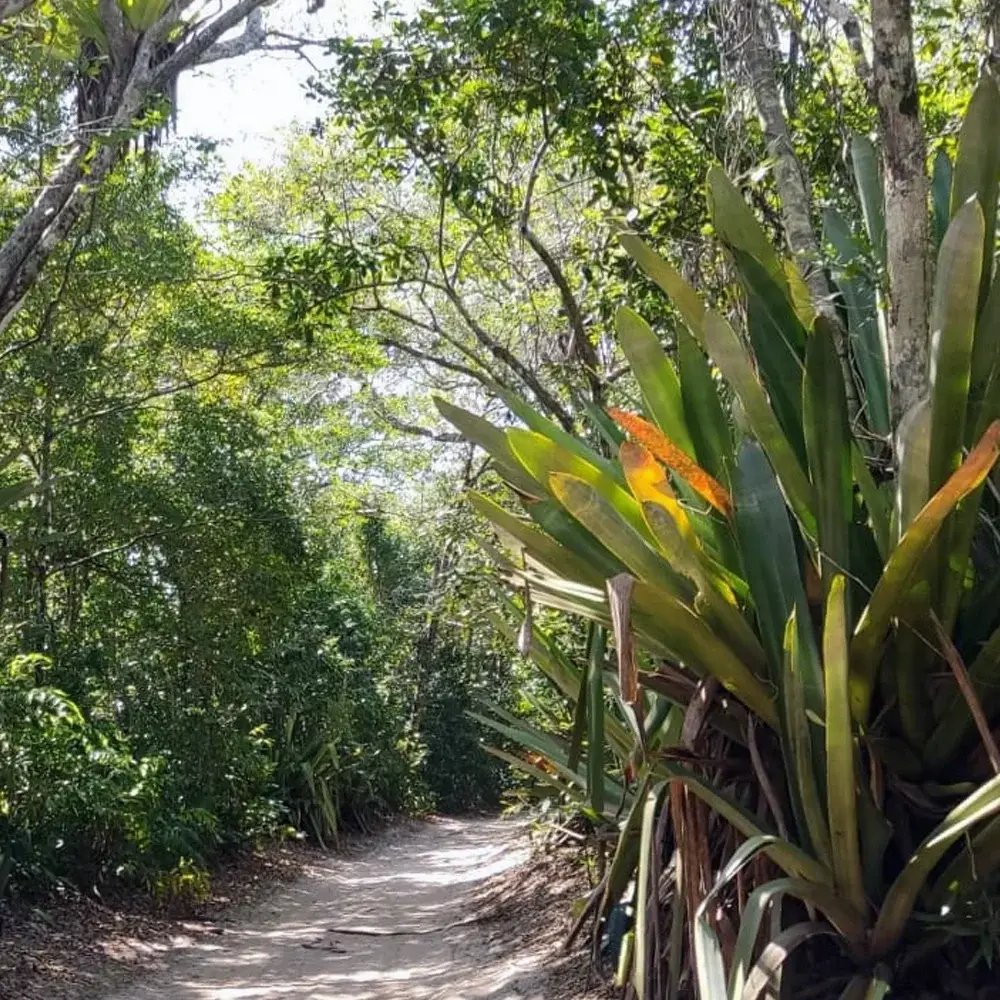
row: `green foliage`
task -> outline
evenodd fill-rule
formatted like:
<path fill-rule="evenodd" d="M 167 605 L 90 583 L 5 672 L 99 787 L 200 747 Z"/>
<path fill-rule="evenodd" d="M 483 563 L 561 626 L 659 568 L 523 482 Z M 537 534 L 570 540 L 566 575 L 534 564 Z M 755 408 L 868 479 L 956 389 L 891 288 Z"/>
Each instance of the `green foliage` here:
<path fill-rule="evenodd" d="M 477 750 L 480 729 L 463 713 L 483 691 L 507 699 L 507 660 L 489 635 L 479 637 L 460 612 L 459 587 L 475 590 L 474 568 L 445 525 L 407 512 L 414 497 L 405 494 L 376 516 L 383 492 L 352 475 L 353 456 L 366 447 L 367 423 L 356 424 L 350 394 L 317 393 L 313 386 L 373 367 L 351 339 L 291 335 L 236 241 L 212 248 L 167 201 L 177 182 L 204 181 L 211 166 L 201 149 L 171 157 L 127 156 L 100 190 L 88 223 L 57 251 L 53 267 L 2 334 L 0 501 L 4 539 L 0 577 L 0 662 L 13 664 L 0 678 L 0 877 L 6 892 L 31 893 L 62 882 L 89 887 L 118 879 L 144 886 L 171 905 L 195 905 L 207 892 L 206 874 L 217 856 L 293 826 L 330 847 L 344 828 L 366 830 L 394 813 L 495 804 L 502 784 L 501 770 Z M 438 558 L 450 544 L 456 559 Z"/>
<path fill-rule="evenodd" d="M 981 490 L 1000 453 L 1000 411 L 990 395 L 982 412 L 969 392 L 975 343 L 996 336 L 984 303 L 984 217 L 995 227 L 995 169 L 971 200 L 952 198 L 954 213 L 940 247 L 932 315 L 930 447 L 910 460 L 927 463 L 923 474 L 896 480 L 900 511 L 914 511 L 887 546 L 870 473 L 862 460 L 868 432 L 859 416 L 852 426 L 834 340 L 841 332 L 802 303 L 799 274 L 774 249 L 725 176 L 710 170 L 708 183 L 718 231 L 744 284 L 749 306 L 747 337 L 699 300 L 681 277 L 631 235 L 623 241 L 644 269 L 665 288 L 739 403 L 735 443 L 727 454 L 697 457 L 711 468 L 732 470 L 732 495 L 691 459 L 695 410 L 671 366 L 645 360 L 637 376 L 652 423 L 613 408 L 609 413 L 629 435 L 614 465 L 519 403 L 513 409 L 533 430 L 509 428 L 497 453 L 500 476 L 511 457 L 572 517 L 576 532 L 539 537 L 510 527 L 511 513 L 480 503 L 509 543 L 510 556 L 496 555 L 502 570 L 533 603 L 574 613 L 614 631 L 619 676 L 603 675 L 614 709 L 604 728 L 614 758 L 598 774 L 615 788 L 613 800 L 596 809 L 592 772 L 563 738 L 527 727 L 495 710 L 495 729 L 531 750 L 522 767 L 578 804 L 598 823 L 621 826 L 613 891 L 608 882 L 599 913 L 614 905 L 634 869 L 639 903 L 631 980 L 644 996 L 663 945 L 651 932 L 661 919 L 649 898 L 651 871 L 676 851 L 673 893 L 698 901 L 686 879 L 716 881 L 694 918 L 695 963 L 702 997 L 755 997 L 794 949 L 819 936 L 839 935 L 860 979 L 877 993 L 886 973 L 872 964 L 899 961 L 917 913 L 964 912 L 1000 863 L 989 839 L 972 858 L 969 836 L 991 837 L 1000 803 L 1000 777 L 985 778 L 970 748 L 977 729 L 991 751 L 997 707 L 964 685 L 965 662 L 976 661 L 997 617 L 973 640 L 960 624 L 991 590 L 991 574 L 975 551 L 993 553 L 994 503 Z M 767 855 L 784 876 L 753 880 L 737 943 L 724 965 L 717 909 L 739 870 L 759 851 Z M 536 631 L 530 654 L 572 705 L 591 700 L 585 669 Z M 748 839 L 739 849 L 689 840 L 707 806 Z M 578 565 L 590 545 L 601 544 L 622 568 L 602 591 Z M 983 143 L 970 133 L 986 127 L 971 111 L 954 173 L 956 185 L 978 175 L 964 157 L 981 158 Z M 779 899 L 797 897 L 827 922 L 784 923 Z M 618 332 L 632 361 L 643 328 L 629 315 Z M 759 924 L 773 906 L 772 943 L 757 951 Z M 942 726 L 964 731 L 942 753 Z M 684 787 L 666 805 L 658 780 Z M 767 325 L 755 328 L 755 301 L 766 306 Z M 976 434 L 966 433 L 965 414 L 976 413 Z M 987 666 L 973 673 L 985 697 Z M 603 740 L 588 745 L 587 756 L 606 753 Z M 915 481 L 926 484 L 919 499 L 906 495 Z M 745 764 L 744 777 L 729 778 L 738 759 Z M 902 787 L 925 789 L 918 803 Z M 536 500 L 519 495 L 530 514 Z"/>

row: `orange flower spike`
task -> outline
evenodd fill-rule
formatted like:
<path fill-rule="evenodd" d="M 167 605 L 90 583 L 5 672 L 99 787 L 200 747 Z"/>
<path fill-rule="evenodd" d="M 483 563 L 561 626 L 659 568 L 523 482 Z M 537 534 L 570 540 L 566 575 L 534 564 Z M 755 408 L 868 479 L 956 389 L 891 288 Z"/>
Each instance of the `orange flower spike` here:
<path fill-rule="evenodd" d="M 733 513 L 732 501 L 727 490 L 677 446 L 659 429 L 638 415 L 615 408 L 609 408 L 608 413 L 627 433 L 670 469 L 687 482 L 696 492 L 727 518 Z"/>

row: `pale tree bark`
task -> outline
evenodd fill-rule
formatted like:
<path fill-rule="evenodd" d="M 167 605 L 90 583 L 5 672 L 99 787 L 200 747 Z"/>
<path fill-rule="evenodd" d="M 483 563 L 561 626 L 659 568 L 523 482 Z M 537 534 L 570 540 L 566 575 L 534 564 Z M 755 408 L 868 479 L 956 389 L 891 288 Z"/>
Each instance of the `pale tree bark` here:
<path fill-rule="evenodd" d="M 0 0 L 0 23 L 10 20 L 28 8 L 35 0 Z"/>
<path fill-rule="evenodd" d="M 263 45 L 265 38 L 261 9 L 273 0 L 240 0 L 189 25 L 170 55 L 163 56 L 166 41 L 194 0 L 176 0 L 147 31 L 134 31 L 115 0 L 101 0 L 97 9 L 108 45 L 106 77 L 102 80 L 99 107 L 92 108 L 33 202 L 0 247 L 0 329 L 16 312 L 50 258 L 78 220 L 93 193 L 111 170 L 138 114 L 154 95 L 167 92 L 182 71 L 206 62 L 241 55 Z M 12 20 L 30 4 L 24 0 L 0 0 L 0 19 Z M 221 40 L 223 35 L 243 24 L 243 33 L 233 40 Z"/>
<path fill-rule="evenodd" d="M 821 0 L 822 8 L 841 28 L 850 51 L 857 75 L 865 87 L 870 91 L 871 85 L 871 66 L 864 45 L 861 27 L 859 19 L 843 0 Z"/>
<path fill-rule="evenodd" d="M 787 242 L 810 291 L 816 311 L 831 321 L 836 332 L 836 346 L 842 369 L 851 420 L 855 420 L 861 410 L 851 366 L 847 334 L 841 324 L 832 300 L 833 292 L 822 264 L 821 248 L 812 217 L 812 200 L 808 177 L 794 150 L 780 96 L 775 67 L 776 32 L 769 8 L 760 0 L 746 0 L 744 10 L 744 56 L 769 152 L 774 159 L 774 177 L 781 204 L 781 216 Z"/>
<path fill-rule="evenodd" d="M 888 278 L 888 334 L 892 416 L 894 425 L 925 394 L 928 362 L 929 234 L 925 139 L 919 113 L 919 102 L 913 44 L 910 0 L 872 0 L 871 9 L 873 42 L 872 93 L 880 117 L 884 179 L 886 246 Z"/>

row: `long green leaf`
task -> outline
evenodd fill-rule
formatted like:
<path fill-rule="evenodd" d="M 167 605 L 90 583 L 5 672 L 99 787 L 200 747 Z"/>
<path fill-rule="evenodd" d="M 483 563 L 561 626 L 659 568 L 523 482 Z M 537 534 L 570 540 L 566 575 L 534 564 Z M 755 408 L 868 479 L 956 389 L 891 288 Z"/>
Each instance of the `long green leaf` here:
<path fill-rule="evenodd" d="M 483 748 L 486 752 L 518 770 L 538 783 L 547 785 L 564 794 L 569 794 L 576 801 L 582 801 L 582 792 L 570 784 L 560 781 L 557 777 L 519 757 L 500 748 L 485 744 Z"/>
<path fill-rule="evenodd" d="M 772 906 L 779 906 L 783 896 L 790 895 L 819 910 L 842 937 L 857 949 L 863 942 L 865 927 L 863 919 L 850 904 L 829 887 L 797 878 L 779 878 L 759 887 L 750 896 L 741 916 L 740 927 L 734 951 L 733 975 L 730 980 L 730 996 L 734 998 L 746 996 L 746 990 L 749 985 L 753 953 L 763 919 Z"/>
<path fill-rule="evenodd" d="M 990 224 L 995 228 L 997 162 L 990 168 L 979 162 L 982 150 L 977 147 L 964 159 L 960 150 L 953 198 L 968 187 L 970 200 L 953 204 L 956 212 L 940 249 L 932 312 L 931 395 L 932 409 L 929 466 L 929 489 L 934 490 L 959 464 L 966 437 L 965 424 L 972 375 L 973 341 L 976 325 L 976 294 L 982 272 L 989 274 L 991 259 L 983 261 L 984 215 L 980 197 L 990 197 L 993 217 Z M 944 627 L 950 632 L 962 593 L 978 511 L 978 495 L 974 495 L 960 514 L 945 525 L 938 544 L 935 589 L 936 607 Z M 971 111 L 1000 97 L 993 82 L 978 89 Z M 994 177 L 988 186 L 992 193 L 984 195 L 981 186 L 987 182 L 977 172 L 992 169 Z M 965 138 L 971 143 L 979 132 L 965 132 Z M 983 295 L 988 291 L 988 276 Z"/>
<path fill-rule="evenodd" d="M 600 570 L 545 534 L 534 529 L 480 493 L 470 493 L 469 500 L 474 509 L 523 546 L 527 553 L 554 574 L 600 586 L 603 581 Z"/>
<path fill-rule="evenodd" d="M 799 567 L 800 560 L 785 502 L 771 468 L 758 445 L 746 440 L 740 450 L 734 491 L 735 521 L 748 582 L 755 607 L 760 635 L 770 663 L 771 681 L 778 687 L 783 667 L 785 627 L 789 614 L 795 609 L 801 621 L 808 620 L 808 605 Z M 814 691 L 809 698 L 809 706 L 814 712 L 822 708 L 822 693 Z M 823 683 L 817 678 L 813 687 Z"/>
<path fill-rule="evenodd" d="M 638 314 L 625 307 L 620 307 L 616 315 L 616 327 L 619 341 L 631 369 L 639 384 L 648 416 L 675 444 L 691 457 L 695 457 L 695 448 L 687 426 L 678 376 L 651 328 Z"/>
<path fill-rule="evenodd" d="M 470 711 L 466 713 L 470 718 L 510 739 L 518 744 L 543 756 L 560 777 L 584 790 L 586 789 L 586 778 L 577 771 L 569 770 L 567 752 L 549 736 L 525 724 L 515 727 L 482 714 Z"/>
<path fill-rule="evenodd" d="M 529 656 L 562 694 L 572 702 L 576 702 L 583 692 L 583 680 L 581 672 L 553 641 L 537 626 L 532 629 Z M 511 641 L 515 642 L 519 629 L 511 625 L 495 612 L 487 612 L 487 618 L 496 630 Z M 499 596 L 512 615 L 520 616 L 521 612 L 502 592 Z"/>
<path fill-rule="evenodd" d="M 599 912 L 605 915 L 615 903 L 623 896 L 631 881 L 638 859 L 641 824 L 647 798 L 652 779 L 651 774 L 645 773 L 640 781 L 631 806 L 622 825 L 613 857 L 609 866 L 606 885 Z"/>
<path fill-rule="evenodd" d="M 949 324 L 932 343 L 931 367 L 932 427 L 930 454 L 930 482 L 932 488 L 959 463 L 966 438 L 966 419 L 969 412 L 974 420 L 981 416 L 974 401 L 970 401 L 974 345 L 973 336 L 976 327 L 974 303 L 968 302 L 950 307 L 947 315 Z M 940 620 L 947 631 L 951 632 L 965 585 L 972 543 L 978 520 L 980 494 L 976 491 L 944 528 L 938 546 L 936 607 Z M 955 258 L 968 257 L 965 267 L 956 262 L 953 269 L 959 274 L 942 274 L 940 260 L 938 280 L 951 281 L 955 297 L 961 294 L 964 280 L 966 295 L 972 297 L 979 270 L 988 275 L 992 264 L 992 245 L 987 247 L 990 256 L 984 259 L 982 243 L 983 214 L 975 197 L 959 208 L 942 245 L 941 258 L 951 244 Z M 995 240 L 996 182 L 995 175 L 992 182 L 992 228 L 988 242 Z M 938 290 L 936 285 L 932 324 L 937 318 Z M 953 231 L 965 221 L 964 232 L 957 234 L 953 245 Z M 990 80 L 993 95 L 1000 101 L 995 84 Z M 1000 140 L 992 139 L 997 149 L 1000 158 Z M 968 245 L 978 237 L 980 244 Z M 994 176 L 1000 162 L 993 165 Z"/>
<path fill-rule="evenodd" d="M 589 792 L 593 809 L 600 815 L 605 809 L 604 787 L 605 761 L 604 752 L 604 702 L 603 669 L 606 640 L 606 630 L 598 624 L 592 624 L 588 652 L 587 685 L 586 698 L 580 698 L 587 703 L 588 737 L 588 751 L 587 755 Z"/>
<path fill-rule="evenodd" d="M 705 357 L 693 336 L 681 327 L 677 332 L 678 361 L 682 399 L 686 421 L 693 442 L 698 463 L 728 489 L 731 484 L 731 471 L 734 461 L 732 433 L 719 398 L 718 389 Z"/>
<path fill-rule="evenodd" d="M 593 573 L 602 581 L 624 571 L 625 567 L 553 498 L 541 501 L 526 503 L 525 508 L 531 519 L 565 549 L 574 553 L 591 568 Z"/>
<path fill-rule="evenodd" d="M 780 286 L 786 285 L 784 268 L 775 251 L 771 241 L 747 204 L 743 196 L 721 168 L 713 166 L 708 170 L 707 183 L 709 209 L 713 226 L 720 237 L 729 247 L 740 251 L 757 260 Z"/>
<path fill-rule="evenodd" d="M 741 956 L 734 955 L 734 967 L 727 987 L 726 978 L 721 946 L 711 922 L 710 914 L 715 907 L 715 901 L 739 873 L 756 855 L 779 842 L 779 838 L 769 835 L 756 835 L 746 840 L 735 850 L 717 877 L 714 884 L 700 904 L 696 913 L 692 930 L 698 995 L 705 1000 L 726 1000 L 730 996 L 738 996 L 743 973 L 737 969 Z"/>
<path fill-rule="evenodd" d="M 806 446 L 816 505 L 821 576 L 827 591 L 834 574 L 846 570 L 850 563 L 849 528 L 853 515 L 851 436 L 844 383 L 831 325 L 820 316 L 816 322 L 807 350 L 803 408 L 803 418 Z"/>
<path fill-rule="evenodd" d="M 785 929 L 765 944 L 760 956 L 747 977 L 746 982 L 741 994 L 741 1000 L 757 1000 L 765 991 L 777 989 L 780 983 L 780 968 L 796 949 L 808 941 L 820 936 L 833 936 L 837 933 L 828 925 L 818 921 L 810 921 L 797 923 Z"/>
<path fill-rule="evenodd" d="M 651 590 L 644 584 L 637 584 L 634 596 L 635 609 L 632 622 L 638 645 L 652 656 L 681 661 L 698 678 L 711 673 L 718 676 L 725 686 L 751 708 L 770 726 L 777 727 L 778 717 L 773 702 L 757 680 L 733 654 L 691 610 L 662 591 Z M 527 578 L 532 588 L 532 598 L 537 605 L 552 608 L 609 626 L 610 615 L 606 597 L 598 590 L 548 577 L 533 577 L 529 574 L 519 572 L 512 577 L 520 586 Z M 613 720 L 606 717 L 606 728 Z"/>
<path fill-rule="evenodd" d="M 584 688 L 576 699 L 573 708 L 573 723 L 570 738 L 570 744 L 568 758 L 568 767 L 575 772 L 583 758 L 583 747 L 586 736 L 588 716 L 587 708 L 589 700 L 588 690 Z M 588 785 L 590 789 L 594 788 L 588 766 Z M 590 628 L 600 627 L 591 623 Z M 527 692 L 522 692 L 522 696 L 527 696 Z"/>
<path fill-rule="evenodd" d="M 640 537 L 651 543 L 655 543 L 644 521 L 640 507 L 628 491 L 623 488 L 624 476 L 618 466 L 614 477 L 605 470 L 606 462 L 598 465 L 563 447 L 557 442 L 537 432 L 512 427 L 506 432 L 512 451 L 524 468 L 553 495 L 551 489 L 551 478 L 554 473 L 569 475 L 585 482 L 595 490 Z"/>
<path fill-rule="evenodd" d="M 585 397 L 578 395 L 575 401 L 584 412 L 592 427 L 608 447 L 615 451 L 625 439 L 625 435 L 615 424 L 603 409 Z"/>
<path fill-rule="evenodd" d="M 701 778 L 685 766 L 671 761 L 661 760 L 656 762 L 653 770 L 658 775 L 680 781 L 746 838 L 763 837 L 773 837 L 764 850 L 773 862 L 788 875 L 831 888 L 833 879 L 830 870 L 800 848 L 760 827 L 758 821 L 745 808 Z"/>
<path fill-rule="evenodd" d="M 560 777 L 576 786 L 583 792 L 587 792 L 587 777 L 577 768 L 569 768 L 569 747 L 565 740 L 553 736 L 525 722 L 494 703 L 484 700 L 483 703 L 497 718 L 470 711 L 466 715 L 526 748 L 542 756 Z M 622 799 L 622 785 L 605 772 L 603 776 L 605 799 L 617 803 Z"/>
<path fill-rule="evenodd" d="M 932 217 L 932 237 L 935 250 L 940 246 L 951 219 L 951 208 L 950 204 L 953 181 L 953 167 L 948 155 L 943 149 L 939 148 L 936 152 L 933 161 L 931 185 Z"/>
<path fill-rule="evenodd" d="M 717 313 L 709 312 L 705 317 L 704 330 L 709 352 L 741 401 L 754 434 L 767 454 L 794 511 L 808 534 L 814 537 L 816 529 L 812 488 L 791 446 L 783 433 L 754 370 L 747 352 L 729 323 Z"/>
<path fill-rule="evenodd" d="M 869 238 L 877 261 L 883 269 L 886 265 L 886 235 L 882 181 L 879 155 L 871 141 L 864 136 L 856 135 L 852 138 L 851 150 L 852 164 L 862 208 L 862 212 Z"/>
<path fill-rule="evenodd" d="M 848 627 L 845 578 L 839 574 L 833 580 L 829 589 L 824 620 L 823 643 L 823 658 L 826 693 L 827 809 L 830 832 L 833 870 L 837 889 L 863 914 L 867 909 L 860 852 L 856 784 L 856 759 L 849 700 Z"/>
<path fill-rule="evenodd" d="M 638 1000 L 653 1000 L 652 987 L 647 978 L 647 973 L 653 964 L 650 960 L 650 953 L 660 946 L 648 922 L 650 894 L 658 892 L 658 886 L 651 885 L 652 856 L 660 847 L 655 838 L 658 815 L 662 805 L 667 783 L 659 783 L 648 795 L 644 806 L 641 826 L 636 896 L 634 969 L 632 984 Z"/>
<path fill-rule="evenodd" d="M 807 713 L 803 676 L 805 664 L 810 656 L 809 624 L 800 627 L 794 606 L 788 618 L 784 641 L 785 667 L 781 688 L 784 711 L 784 725 L 789 753 L 786 757 L 786 765 L 791 764 L 790 784 L 794 793 L 792 801 L 801 817 L 801 823 L 816 856 L 826 867 L 831 865 L 830 837 L 815 770 L 810 718 Z M 808 638 L 803 643 L 803 634 Z"/>
<path fill-rule="evenodd" d="M 982 74 L 968 106 L 959 135 L 951 195 L 951 215 L 954 220 L 971 198 L 976 198 L 980 207 L 984 222 L 981 238 L 981 255 L 984 265 L 978 287 L 977 307 L 982 307 L 990 287 L 995 239 L 998 183 L 1000 176 L 1000 132 L 997 127 L 1000 116 L 1000 90 L 991 74 L 987 72 Z"/>
<path fill-rule="evenodd" d="M 455 427 L 468 440 L 482 448 L 490 455 L 499 474 L 516 490 L 529 496 L 540 497 L 545 495 L 544 488 L 527 473 L 510 450 L 509 444 L 503 431 L 482 418 L 435 395 L 433 401 L 441 416 Z"/>
<path fill-rule="evenodd" d="M 880 911 L 871 937 L 871 952 L 877 958 L 884 957 L 895 949 L 902 937 L 918 897 L 929 875 L 950 847 L 969 829 L 1000 812 L 1000 774 L 986 783 L 957 805 L 919 846 L 891 886 Z"/>
<path fill-rule="evenodd" d="M 617 466 L 600 455 L 579 438 L 567 432 L 552 420 L 540 414 L 519 397 L 504 389 L 496 386 L 495 390 L 514 414 L 532 431 L 548 440 L 558 447 L 571 453 L 586 463 L 595 467 L 608 477 L 620 479 L 620 471 Z M 508 431 L 508 441 L 510 441 L 510 431 Z"/>
<path fill-rule="evenodd" d="M 852 446 L 851 453 L 852 471 L 869 518 L 872 537 L 878 554 L 883 562 L 887 559 L 891 546 L 891 501 L 887 494 L 877 486 L 859 446 L 856 442 Z"/>
<path fill-rule="evenodd" d="M 698 293 L 679 273 L 670 263 L 654 251 L 634 232 L 621 232 L 618 237 L 621 245 L 642 269 L 669 297 L 678 310 L 691 333 L 703 346 L 702 323 L 706 309 L 703 301 Z"/>
<path fill-rule="evenodd" d="M 871 275 L 864 271 L 860 250 L 845 220 L 836 210 L 831 208 L 823 211 L 824 235 L 836 252 L 834 267 L 836 284 L 841 293 L 846 313 L 852 353 L 865 386 L 865 408 L 870 427 L 877 434 L 887 438 L 891 431 L 888 384 L 889 380 L 885 346 L 879 320 L 875 285 Z"/>
<path fill-rule="evenodd" d="M 766 656 L 756 636 L 738 608 L 717 589 L 705 568 L 702 555 L 691 550 L 679 530 L 668 509 L 658 504 L 648 502 L 643 504 L 643 510 L 650 528 L 661 544 L 661 549 L 674 567 L 692 580 L 698 588 L 699 599 L 705 604 L 703 614 L 752 670 L 762 675 L 766 674 Z"/>
<path fill-rule="evenodd" d="M 699 616 L 669 594 L 641 583 L 633 590 L 634 624 L 638 633 L 652 632 L 673 655 L 701 676 L 711 675 L 770 726 L 777 726 L 778 716 L 773 702 L 761 683 L 742 660 L 715 633 Z"/>
<path fill-rule="evenodd" d="M 965 440 L 964 427 L 970 381 L 973 340 L 976 322 L 976 297 L 983 265 L 983 212 L 977 200 L 973 199 L 959 207 L 947 232 L 939 253 L 931 317 L 930 383 L 932 406 L 929 490 L 936 491 L 959 465 Z"/>
<path fill-rule="evenodd" d="M 898 471 L 896 487 L 896 500 L 895 523 L 897 539 L 903 535 L 930 497 L 930 450 L 932 415 L 930 399 L 923 399 L 915 403 L 903 416 L 897 430 L 898 452 Z"/>
<path fill-rule="evenodd" d="M 573 703 L 586 697 L 585 678 L 556 642 L 543 630 L 536 625 L 532 630 L 529 656 L 542 672 L 565 697 Z M 630 752 L 632 740 L 625 728 L 616 718 L 605 716 L 602 722 L 604 735 L 608 742 L 619 755 L 626 756 Z M 500 634 L 506 636 L 511 643 L 515 642 L 519 629 L 510 625 L 498 615 L 488 612 L 487 617 Z M 512 615 L 517 616 L 521 613 L 506 596 L 501 593 L 500 598 Z"/>
<path fill-rule="evenodd" d="M 747 255 L 735 250 L 736 262 L 747 290 L 748 333 L 758 371 L 777 419 L 796 456 L 804 463 L 805 454 L 802 430 L 802 389 L 806 332 L 799 321 L 783 289 L 777 285 L 763 267 Z"/>
<path fill-rule="evenodd" d="M 867 722 L 875 676 L 881 653 L 882 644 L 894 616 L 901 613 L 916 573 L 945 520 L 959 502 L 971 493 L 982 483 L 1000 455 L 1000 421 L 993 424 L 961 465 L 915 517 L 892 554 L 858 624 L 851 645 L 851 697 L 853 718 L 862 723 Z"/>
<path fill-rule="evenodd" d="M 966 433 L 967 443 L 973 441 L 992 420 L 1000 416 L 1000 394 L 997 390 L 1000 385 L 1000 271 L 994 277 L 985 303 L 979 315 L 974 341 L 970 372 L 969 407 L 966 422 Z"/>
<path fill-rule="evenodd" d="M 647 542 L 645 538 L 651 534 L 644 524 L 644 534 L 640 535 L 609 501 L 590 483 L 578 477 L 555 471 L 550 477 L 550 486 L 554 494 L 567 510 L 625 564 L 633 575 L 675 596 L 685 596 L 691 591 L 686 582 Z"/>

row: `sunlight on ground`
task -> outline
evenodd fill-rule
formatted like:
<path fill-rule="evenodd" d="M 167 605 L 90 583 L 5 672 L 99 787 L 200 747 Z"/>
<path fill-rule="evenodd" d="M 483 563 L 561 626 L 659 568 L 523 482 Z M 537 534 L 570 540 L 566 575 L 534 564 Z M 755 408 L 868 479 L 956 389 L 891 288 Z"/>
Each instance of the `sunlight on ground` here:
<path fill-rule="evenodd" d="M 527 860 L 528 851 L 515 841 L 512 826 L 496 821 L 440 821 L 393 840 L 372 854 L 355 860 L 336 859 L 272 898 L 252 924 L 229 931 L 220 942 L 192 947 L 177 957 L 176 967 L 155 981 L 135 985 L 111 1000 L 446 1000 L 506 1000 L 525 995 L 512 983 L 532 967 L 526 963 L 490 955 L 482 929 L 472 924 L 444 928 L 468 916 L 469 894 L 477 884 Z M 380 932 L 361 934 L 338 933 L 339 928 Z"/>

